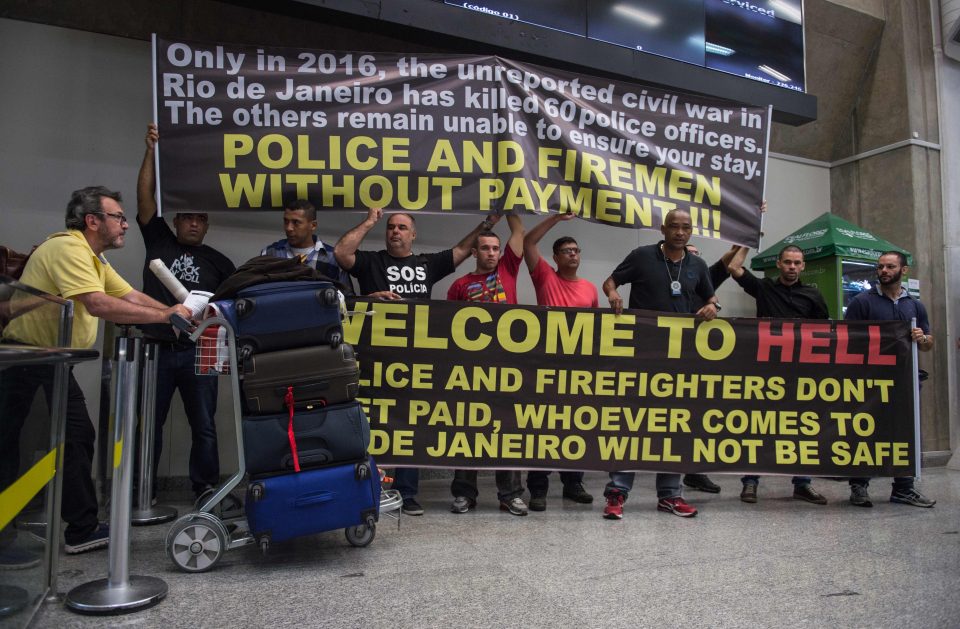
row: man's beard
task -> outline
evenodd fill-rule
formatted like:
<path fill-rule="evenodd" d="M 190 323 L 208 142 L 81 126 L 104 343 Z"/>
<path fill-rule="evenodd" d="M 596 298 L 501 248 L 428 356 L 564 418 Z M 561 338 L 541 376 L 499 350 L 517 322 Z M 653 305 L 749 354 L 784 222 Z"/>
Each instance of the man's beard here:
<path fill-rule="evenodd" d="M 882 278 L 878 278 L 882 285 L 892 285 L 901 283 L 902 275 L 902 271 L 899 271 L 896 275 L 886 280 Z"/>

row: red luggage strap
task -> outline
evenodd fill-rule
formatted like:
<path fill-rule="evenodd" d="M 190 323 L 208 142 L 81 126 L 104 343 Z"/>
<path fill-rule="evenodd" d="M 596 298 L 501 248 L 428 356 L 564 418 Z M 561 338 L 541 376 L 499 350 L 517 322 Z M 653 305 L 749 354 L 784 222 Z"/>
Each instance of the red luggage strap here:
<path fill-rule="evenodd" d="M 298 456 L 293 422 L 294 414 L 294 404 L 293 387 L 288 385 L 287 390 L 284 398 L 284 402 L 287 407 L 289 412 L 288 433 L 288 438 L 295 471 L 300 472 L 301 470 Z"/>

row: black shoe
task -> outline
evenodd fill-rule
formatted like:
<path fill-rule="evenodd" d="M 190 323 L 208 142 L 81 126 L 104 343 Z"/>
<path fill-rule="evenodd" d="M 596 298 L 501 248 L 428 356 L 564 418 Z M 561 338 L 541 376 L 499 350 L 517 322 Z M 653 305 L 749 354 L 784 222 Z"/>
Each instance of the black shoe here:
<path fill-rule="evenodd" d="M 542 512 L 546 510 L 547 501 L 546 498 L 546 494 L 542 495 L 531 495 L 530 501 L 528 506 L 530 511 L 535 511 Z"/>
<path fill-rule="evenodd" d="M 720 493 L 721 487 L 710 480 L 706 474 L 686 474 L 683 479 L 683 484 L 690 488 L 709 493 Z"/>
<path fill-rule="evenodd" d="M 758 486 L 757 483 L 748 483 L 743 483 L 743 487 L 740 496 L 741 501 L 752 504 L 758 501 L 757 490 Z"/>
<path fill-rule="evenodd" d="M 563 497 L 580 504 L 589 504 L 593 502 L 593 496 L 588 493 L 583 487 L 582 483 L 575 483 L 570 485 L 565 485 L 563 491 Z"/>
<path fill-rule="evenodd" d="M 793 498 L 806 501 L 813 504 L 822 505 L 826 505 L 828 501 L 825 497 L 813 489 L 810 484 L 806 484 L 802 485 L 798 485 L 794 487 Z"/>
<path fill-rule="evenodd" d="M 99 523 L 98 528 L 91 533 L 83 540 L 73 543 L 65 543 L 64 547 L 66 554 L 79 554 L 107 547 L 109 543 L 109 525 L 105 523 Z"/>
<path fill-rule="evenodd" d="M 402 512 L 407 515 L 414 516 L 423 516 L 424 510 L 420 504 L 413 498 L 404 498 L 402 504 Z"/>

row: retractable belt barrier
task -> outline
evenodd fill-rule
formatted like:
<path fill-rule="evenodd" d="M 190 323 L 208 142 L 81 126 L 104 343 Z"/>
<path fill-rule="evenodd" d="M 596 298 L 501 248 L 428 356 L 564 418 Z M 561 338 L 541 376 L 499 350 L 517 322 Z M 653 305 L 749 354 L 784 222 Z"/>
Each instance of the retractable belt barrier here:
<path fill-rule="evenodd" d="M 89 614 L 108 614 L 133 611 L 155 605 L 167 595 L 168 585 L 160 578 L 145 576 L 130 576 L 129 571 L 133 454 L 131 447 L 136 424 L 137 385 L 141 338 L 117 338 L 114 359 L 117 365 L 115 386 L 116 414 L 114 437 L 114 473 L 111 496 L 109 561 L 108 578 L 89 582 L 74 588 L 66 595 L 65 605 L 72 610 Z"/>
<path fill-rule="evenodd" d="M 143 345 L 141 379 L 140 429 L 137 494 L 134 498 L 136 506 L 131 513 L 131 524 L 136 525 L 152 525 L 171 521 L 177 517 L 178 513 L 174 507 L 159 505 L 152 505 L 155 481 L 154 468 L 156 389 L 159 347 L 156 343 L 145 341 Z"/>

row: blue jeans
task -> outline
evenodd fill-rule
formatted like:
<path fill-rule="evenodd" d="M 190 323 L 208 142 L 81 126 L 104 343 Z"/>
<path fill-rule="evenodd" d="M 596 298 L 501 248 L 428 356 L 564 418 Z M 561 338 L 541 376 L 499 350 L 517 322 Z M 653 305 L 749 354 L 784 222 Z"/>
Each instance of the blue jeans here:
<path fill-rule="evenodd" d="M 527 487 L 530 492 L 531 496 L 538 495 L 544 496 L 548 493 L 550 471 L 532 470 L 527 473 Z M 584 472 L 559 472 L 562 483 L 565 487 L 583 482 Z"/>
<path fill-rule="evenodd" d="M 682 496 L 681 485 L 681 475 L 672 473 L 657 473 L 656 478 L 657 498 L 672 498 Z M 604 497 L 608 496 L 614 491 L 618 491 L 623 494 L 625 499 L 632 489 L 635 476 L 635 472 L 610 472 L 610 482 L 605 486 Z"/>
<path fill-rule="evenodd" d="M 391 486 L 392 489 L 398 490 L 403 499 L 414 498 L 418 494 L 419 472 L 419 468 L 394 468 L 393 475 L 394 480 Z"/>
<path fill-rule="evenodd" d="M 196 375 L 194 366 L 195 354 L 193 347 L 178 350 L 161 344 L 158 354 L 158 370 L 156 390 L 155 425 L 154 478 L 156 478 L 163 441 L 163 430 L 175 390 L 179 390 L 191 430 L 192 442 L 189 459 L 189 475 L 194 492 L 198 494 L 209 486 L 219 485 L 219 463 L 215 419 L 218 391 L 218 379 L 214 376 Z"/>
<path fill-rule="evenodd" d="M 798 486 L 809 485 L 812 480 L 810 477 L 794 476 L 792 480 L 793 485 Z M 744 484 L 759 484 L 760 475 L 746 475 L 741 478 L 741 482 Z"/>

